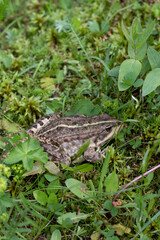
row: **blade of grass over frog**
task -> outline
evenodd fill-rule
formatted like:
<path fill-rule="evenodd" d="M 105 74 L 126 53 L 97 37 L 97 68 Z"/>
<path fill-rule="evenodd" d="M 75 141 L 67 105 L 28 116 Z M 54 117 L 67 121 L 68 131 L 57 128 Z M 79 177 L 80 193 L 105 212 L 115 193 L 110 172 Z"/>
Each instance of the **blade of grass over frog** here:
<path fill-rule="evenodd" d="M 133 119 L 126 119 L 125 122 L 138 123 L 139 123 L 139 120 Z"/>
<path fill-rule="evenodd" d="M 34 79 L 39 69 L 43 62 L 43 60 L 42 58 L 38 65 L 33 75 L 33 77 Z"/>
<path fill-rule="evenodd" d="M 69 171 L 73 172 L 73 168 L 69 167 L 69 166 L 62 163 L 60 163 L 61 166 L 63 170 Z"/>
<path fill-rule="evenodd" d="M 145 228 L 149 225 L 160 216 L 160 211 L 158 212 L 156 213 L 158 214 L 156 214 L 144 225 L 141 229 L 134 237 L 133 239 L 132 237 L 132 240 L 136 239 L 139 234 L 144 230 L 145 230 Z"/>
<path fill-rule="evenodd" d="M 145 176 L 154 171 L 158 169 L 159 167 L 160 169 L 160 164 L 156 166 L 151 169 L 143 174 L 137 177 L 130 182 L 121 189 L 115 196 L 112 201 L 113 203 L 121 193 L 133 183 Z"/>
<path fill-rule="evenodd" d="M 83 164 L 74 168 L 73 167 L 73 172 L 81 172 L 81 173 L 85 172 L 89 172 L 93 169 L 93 165 L 88 163 L 89 164 Z"/>
<path fill-rule="evenodd" d="M 86 151 L 90 144 L 90 140 L 89 140 L 85 142 L 78 151 L 78 152 L 74 158 L 74 160 L 78 158 Z"/>
<path fill-rule="evenodd" d="M 110 150 L 108 149 L 107 148 L 106 155 L 102 168 L 100 179 L 98 189 L 99 194 L 101 195 L 102 194 L 103 182 L 107 172 L 110 160 Z"/>
<path fill-rule="evenodd" d="M 110 70 L 107 65 L 103 60 L 98 57 L 94 56 L 89 57 L 92 59 L 96 59 L 97 60 L 104 66 L 108 73 L 109 69 Z"/>
<path fill-rule="evenodd" d="M 35 68 L 39 65 L 37 64 L 39 63 L 35 64 L 31 66 L 20 72 L 17 76 L 19 77 L 30 70 L 31 69 Z"/>

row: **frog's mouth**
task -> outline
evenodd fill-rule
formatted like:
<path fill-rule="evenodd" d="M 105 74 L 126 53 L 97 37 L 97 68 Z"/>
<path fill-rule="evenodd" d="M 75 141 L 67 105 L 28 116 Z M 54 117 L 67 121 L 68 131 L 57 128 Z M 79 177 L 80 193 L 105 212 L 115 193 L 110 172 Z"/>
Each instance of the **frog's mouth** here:
<path fill-rule="evenodd" d="M 122 129 L 124 126 L 124 125 L 122 122 L 120 125 L 112 126 L 112 127 L 109 133 L 107 133 L 105 138 L 103 140 L 99 140 L 98 143 L 99 146 L 103 146 L 104 144 L 104 142 L 106 142 L 111 139 L 115 137 Z"/>

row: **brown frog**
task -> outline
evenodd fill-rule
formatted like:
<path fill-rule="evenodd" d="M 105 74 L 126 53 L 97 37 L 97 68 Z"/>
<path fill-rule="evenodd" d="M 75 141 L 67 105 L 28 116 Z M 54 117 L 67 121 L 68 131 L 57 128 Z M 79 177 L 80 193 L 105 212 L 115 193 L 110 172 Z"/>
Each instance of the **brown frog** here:
<path fill-rule="evenodd" d="M 122 129 L 123 125 L 122 121 L 116 119 L 109 116 L 109 115 L 105 113 L 103 114 L 90 117 L 83 115 L 78 115 L 66 117 L 61 117 L 57 114 L 47 115 L 37 121 L 28 131 L 32 135 L 36 137 L 44 149 L 49 155 L 50 160 L 57 162 L 61 162 L 67 165 L 71 164 L 71 159 L 75 156 L 80 148 L 86 141 L 90 139 L 90 144 L 86 151 L 83 154 L 84 159 L 88 161 L 93 162 L 102 159 L 102 155 L 100 149 L 108 140 L 112 138 Z"/>

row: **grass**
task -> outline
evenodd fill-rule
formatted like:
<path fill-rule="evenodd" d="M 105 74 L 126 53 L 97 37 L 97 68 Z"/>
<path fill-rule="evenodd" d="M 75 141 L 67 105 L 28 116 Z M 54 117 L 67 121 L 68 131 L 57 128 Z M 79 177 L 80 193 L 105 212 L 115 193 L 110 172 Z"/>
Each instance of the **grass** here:
<path fill-rule="evenodd" d="M 159 28 L 160 6 L 158 2 L 122 1 L 64 0 L 54 1 L 32 0 L 26 2 L 15 0 L 6 4 L 1 13 L 0 38 L 1 42 L 0 59 L 0 102 L 1 106 L 0 167 L 0 239 L 48 239 L 52 240 L 59 239 L 82 239 L 103 240 L 134 239 L 147 240 L 160 238 L 159 195 L 159 161 L 160 136 L 159 132 L 160 120 L 159 112 L 160 108 L 159 81 L 155 77 L 155 69 L 160 69 L 159 44 Z M 97 115 L 105 112 L 112 116 L 125 122 L 125 127 L 113 140 L 107 143 L 106 156 L 103 162 L 77 164 L 69 166 L 62 165 L 58 166 L 50 162 L 37 140 L 29 137 L 25 131 L 41 116 L 57 112 L 64 116 L 79 114 Z M 151 26 L 143 45 L 147 44 L 146 53 L 132 45 L 127 34 L 133 30 L 133 21 L 136 27 L 143 28 L 143 32 Z M 135 78 L 134 65 L 131 72 L 127 72 L 129 65 L 121 67 L 133 59 L 133 52 L 137 54 L 136 59 L 141 70 Z M 153 74 L 154 86 L 144 85 L 147 80 L 147 74 Z M 133 180 L 144 174 L 152 168 L 156 169 L 135 182 Z M 121 70 L 127 75 L 126 79 L 118 76 Z M 128 50 L 128 43 L 133 47 L 132 57 Z M 117 200 L 112 202 L 115 196 L 124 187 Z"/>

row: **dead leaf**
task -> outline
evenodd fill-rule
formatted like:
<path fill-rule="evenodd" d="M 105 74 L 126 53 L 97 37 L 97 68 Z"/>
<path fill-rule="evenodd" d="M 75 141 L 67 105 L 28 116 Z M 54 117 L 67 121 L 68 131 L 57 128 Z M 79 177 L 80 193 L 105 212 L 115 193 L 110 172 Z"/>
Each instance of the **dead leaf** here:
<path fill-rule="evenodd" d="M 91 240 L 99 240 L 100 234 L 99 232 L 93 232 L 91 236 Z"/>
<path fill-rule="evenodd" d="M 131 229 L 127 227 L 122 225 L 123 224 L 118 223 L 120 224 L 116 224 L 111 227 L 116 231 L 117 235 L 122 236 L 125 232 L 127 234 L 131 232 Z"/>

